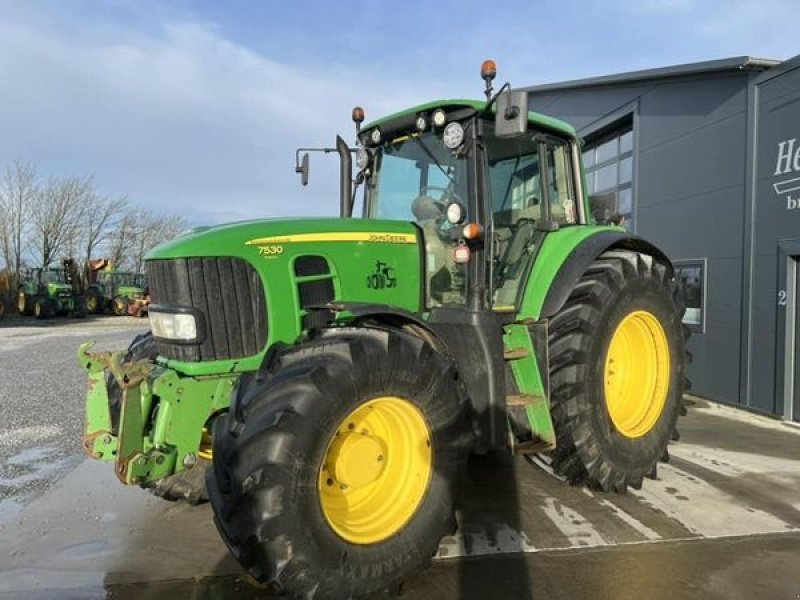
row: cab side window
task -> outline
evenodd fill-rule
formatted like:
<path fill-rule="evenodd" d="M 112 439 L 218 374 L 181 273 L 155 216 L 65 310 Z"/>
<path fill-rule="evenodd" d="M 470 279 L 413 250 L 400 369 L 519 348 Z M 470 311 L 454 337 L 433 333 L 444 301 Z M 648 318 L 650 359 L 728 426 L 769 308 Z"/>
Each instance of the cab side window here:
<path fill-rule="evenodd" d="M 549 197 L 551 218 L 560 225 L 569 225 L 577 222 L 577 217 L 570 157 L 570 147 L 568 143 L 559 140 L 555 140 L 547 143 L 548 199 Z"/>

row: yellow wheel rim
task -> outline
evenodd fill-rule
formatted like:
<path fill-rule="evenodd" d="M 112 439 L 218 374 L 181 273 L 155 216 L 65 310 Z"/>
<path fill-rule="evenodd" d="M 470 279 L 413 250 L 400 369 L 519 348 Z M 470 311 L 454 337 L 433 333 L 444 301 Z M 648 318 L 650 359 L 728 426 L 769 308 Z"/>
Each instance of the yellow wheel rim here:
<path fill-rule="evenodd" d="M 34 306 L 34 316 L 38 317 L 41 316 L 42 312 L 41 306 L 39 302 L 36 302 Z"/>
<path fill-rule="evenodd" d="M 210 431 L 204 427 L 201 440 L 200 446 L 198 452 L 198 457 L 209 460 L 213 459 L 212 439 Z"/>
<path fill-rule="evenodd" d="M 669 346 L 664 328 L 656 317 L 649 312 L 640 310 L 628 314 L 618 325 L 612 337 L 605 362 L 604 377 L 605 399 L 610 417 L 617 431 L 629 438 L 636 438 L 647 434 L 659 420 L 666 402 L 670 378 L 670 363 Z"/>
<path fill-rule="evenodd" d="M 26 298 L 24 294 L 20 293 L 18 296 L 17 305 L 18 311 L 20 314 L 24 313 L 26 306 Z"/>
<path fill-rule="evenodd" d="M 318 479 L 322 511 L 329 525 L 340 537 L 353 544 L 370 544 L 384 541 L 399 532 L 411 519 L 421 504 L 429 484 L 433 468 L 430 430 L 421 411 L 408 401 L 398 397 L 388 396 L 373 399 L 350 413 L 339 425 L 328 445 Z"/>
<path fill-rule="evenodd" d="M 94 312 L 97 307 L 98 303 L 98 301 L 96 297 L 92 295 L 90 295 L 87 299 L 87 310 L 90 312 Z"/>

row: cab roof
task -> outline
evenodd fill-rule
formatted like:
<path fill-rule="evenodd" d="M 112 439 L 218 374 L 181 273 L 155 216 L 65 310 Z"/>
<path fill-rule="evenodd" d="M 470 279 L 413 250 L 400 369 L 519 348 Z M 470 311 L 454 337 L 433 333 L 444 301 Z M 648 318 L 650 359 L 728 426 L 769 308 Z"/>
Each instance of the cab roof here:
<path fill-rule="evenodd" d="M 361 130 L 368 130 L 400 119 L 404 119 L 415 116 L 420 113 L 432 111 L 438 108 L 451 109 L 470 108 L 476 110 L 482 110 L 486 105 L 486 101 L 470 99 L 442 99 L 421 104 L 378 119 L 365 125 Z M 528 120 L 530 124 L 554 131 L 572 138 L 578 138 L 575 129 L 566 122 L 536 112 L 528 111 Z M 496 103 L 491 110 L 495 112 Z"/>

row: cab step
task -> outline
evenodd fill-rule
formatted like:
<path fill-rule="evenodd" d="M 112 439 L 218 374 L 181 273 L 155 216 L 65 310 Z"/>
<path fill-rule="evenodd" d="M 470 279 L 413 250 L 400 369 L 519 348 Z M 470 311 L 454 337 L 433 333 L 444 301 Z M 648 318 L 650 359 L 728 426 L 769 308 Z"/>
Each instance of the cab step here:
<path fill-rule="evenodd" d="M 527 350 L 521 347 L 504 350 L 503 360 L 516 360 L 526 358 L 530 355 Z"/>

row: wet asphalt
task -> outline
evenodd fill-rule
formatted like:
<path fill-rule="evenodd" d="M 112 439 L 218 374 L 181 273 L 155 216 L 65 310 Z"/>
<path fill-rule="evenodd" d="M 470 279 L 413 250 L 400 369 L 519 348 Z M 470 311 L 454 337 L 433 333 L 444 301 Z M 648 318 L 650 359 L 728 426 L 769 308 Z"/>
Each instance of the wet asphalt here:
<path fill-rule="evenodd" d="M 30 318 L 11 318 L 0 321 L 0 465 L 0 524 L 50 487 L 83 459 L 81 443 L 86 375 L 77 363 L 76 352 L 79 343 L 95 339 L 98 349 L 125 348 L 136 333 L 147 328 L 146 320 L 124 317 L 101 316 L 79 320 L 62 318 L 40 321 Z"/>
<path fill-rule="evenodd" d="M 694 398 L 688 416 L 681 420 L 681 441 L 670 445 L 671 460 L 659 467 L 658 478 L 625 495 L 603 494 L 560 482 L 542 457 L 493 455 L 472 458 L 460 497 L 458 534 L 445 538 L 430 568 L 405 580 L 401 598 L 447 600 L 570 598 L 800 599 L 800 429 Z M 208 506 L 191 507 L 159 500 L 143 490 L 119 485 L 109 465 L 83 459 L 80 448 L 85 378 L 74 357 L 77 344 L 86 339 L 97 339 L 99 348 L 124 347 L 141 328 L 141 322 L 122 318 L 62 324 L 54 328 L 0 325 L 0 593 L 1 600 L 90 599 L 249 599 L 277 597 L 242 573 L 216 534 Z"/>

